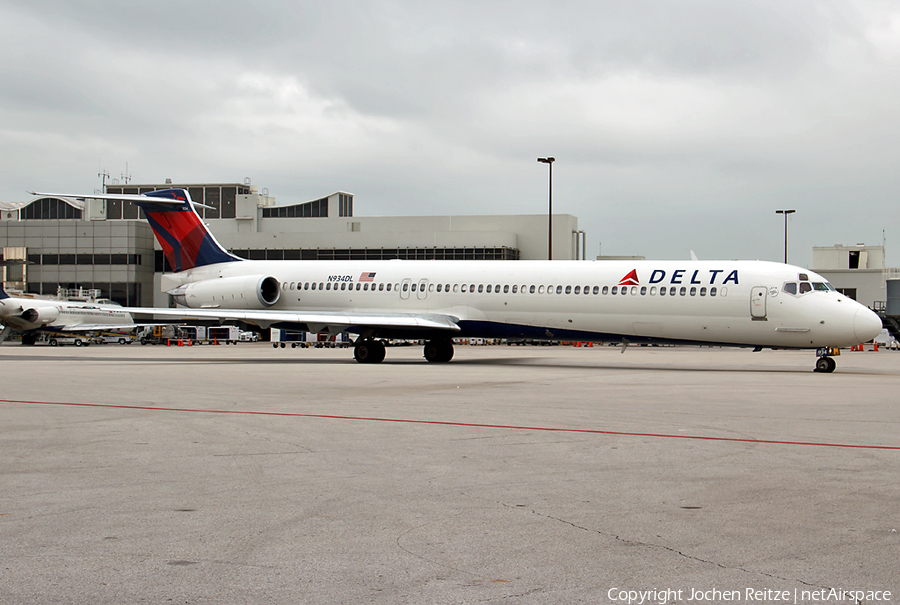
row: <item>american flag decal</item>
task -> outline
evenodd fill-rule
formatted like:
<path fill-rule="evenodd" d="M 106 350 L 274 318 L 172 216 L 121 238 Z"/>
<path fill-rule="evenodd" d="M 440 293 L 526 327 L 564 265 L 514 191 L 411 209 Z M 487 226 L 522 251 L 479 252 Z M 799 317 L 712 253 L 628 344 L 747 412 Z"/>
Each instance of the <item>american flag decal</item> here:
<path fill-rule="evenodd" d="M 376 272 L 365 272 L 360 275 L 358 282 L 373 282 L 376 274 Z"/>

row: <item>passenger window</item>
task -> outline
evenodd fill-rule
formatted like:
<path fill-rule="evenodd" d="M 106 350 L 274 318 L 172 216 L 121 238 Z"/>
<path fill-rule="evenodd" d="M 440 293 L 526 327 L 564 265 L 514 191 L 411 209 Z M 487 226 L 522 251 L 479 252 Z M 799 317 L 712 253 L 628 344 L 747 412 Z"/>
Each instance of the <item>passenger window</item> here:
<path fill-rule="evenodd" d="M 311 289 L 314 290 L 318 289 L 317 288 L 317 285 L 314 281 L 311 285 Z"/>
<path fill-rule="evenodd" d="M 636 286 L 632 286 L 631 289 L 631 294 L 632 296 L 636 295 L 638 290 Z M 623 291 L 624 293 L 624 290 Z"/>
<path fill-rule="evenodd" d="M 650 291 L 650 295 L 653 296 L 655 296 L 657 292 L 657 288 L 655 287 L 651 287 Z"/>
<path fill-rule="evenodd" d="M 492 285 L 488 284 L 486 290 L 487 293 L 491 293 L 492 291 Z"/>
<path fill-rule="evenodd" d="M 430 284 L 428 288 L 429 293 L 434 291 L 434 284 Z"/>
<path fill-rule="evenodd" d="M 461 288 L 461 292 L 465 294 L 468 290 L 468 286 L 466 284 L 462 284 Z"/>
<path fill-rule="evenodd" d="M 500 293 L 501 289 L 501 288 L 500 284 L 496 284 L 494 290 L 495 293 Z"/>
<path fill-rule="evenodd" d="M 454 284 L 453 287 L 453 292 L 455 293 L 459 291 L 459 286 L 458 284 Z"/>
<path fill-rule="evenodd" d="M 612 295 L 616 295 L 618 294 L 618 290 L 617 286 L 613 286 L 611 289 L 611 293 Z"/>
<path fill-rule="evenodd" d="M 535 292 L 535 286 L 533 285 L 531 285 L 529 291 L 530 294 L 534 294 Z"/>
<path fill-rule="evenodd" d="M 807 282 L 801 282 L 800 285 L 800 294 L 803 294 L 811 291 L 812 289 L 811 285 Z"/>
<path fill-rule="evenodd" d="M 575 286 L 574 290 L 574 294 L 580 294 L 580 286 Z"/>
<path fill-rule="evenodd" d="M 476 292 L 475 291 L 475 286 L 474 284 L 470 284 L 469 288 L 469 292 L 472 293 Z"/>
<path fill-rule="evenodd" d="M 690 295 L 692 296 L 696 296 L 697 292 L 697 288 L 695 287 L 691 287 L 690 291 Z"/>
<path fill-rule="evenodd" d="M 543 294 L 545 289 L 545 286 L 541 285 L 538 288 L 538 292 L 539 294 Z"/>
<path fill-rule="evenodd" d="M 685 296 L 687 291 L 686 288 L 687 287 L 681 287 L 680 290 L 680 294 L 681 296 Z"/>
<path fill-rule="evenodd" d="M 342 282 L 341 285 L 341 289 L 342 291 L 346 290 L 346 285 L 348 285 L 344 282 Z"/>
<path fill-rule="evenodd" d="M 572 293 L 572 287 L 569 285 L 568 284 L 565 288 L 565 292 L 567 295 Z M 557 292 L 558 293 L 560 293 L 560 288 L 562 287 L 558 287 Z"/>
<path fill-rule="evenodd" d="M 330 291 L 332 286 L 331 282 L 328 282 L 326 285 L 326 290 Z"/>
<path fill-rule="evenodd" d="M 659 293 L 661 296 L 665 296 L 667 293 L 667 289 L 664 285 L 664 287 L 660 287 L 659 292 Z"/>
<path fill-rule="evenodd" d="M 700 295 L 701 297 L 706 296 L 707 289 L 704 287 L 703 286 L 700 290 Z"/>
<path fill-rule="evenodd" d="M 596 295 L 599 293 L 599 287 L 597 286 L 593 286 L 593 294 Z"/>
<path fill-rule="evenodd" d="M 358 291 L 361 289 L 361 284 L 359 283 L 357 283 L 355 288 L 357 292 Z"/>
<path fill-rule="evenodd" d="M 717 292 L 717 288 L 716 287 L 712 287 L 711 289 L 710 287 L 710 295 L 711 297 L 715 297 Z"/>
<path fill-rule="evenodd" d="M 609 287 L 607 286 L 603 286 L 602 290 L 602 294 L 606 296 L 609 292 Z"/>
<path fill-rule="evenodd" d="M 504 294 L 509 293 L 509 285 L 504 285 L 503 288 L 503 292 Z"/>
<path fill-rule="evenodd" d="M 517 293 L 518 286 L 517 285 L 513 285 L 512 288 L 512 293 L 515 294 Z M 524 292 L 524 287 L 523 290 Z"/>
<path fill-rule="evenodd" d="M 484 289 L 483 285 L 481 284 L 479 284 L 478 287 L 478 293 L 482 293 Z M 491 287 L 489 286 L 488 286 L 489 288 Z M 488 291 L 490 291 L 489 289 Z"/>
<path fill-rule="evenodd" d="M 384 290 L 384 284 L 382 283 L 380 283 L 378 287 L 379 292 Z"/>
<path fill-rule="evenodd" d="M 642 296 L 646 295 L 647 291 L 647 290 L 646 286 L 642 286 L 640 292 L 640 293 Z"/>
<path fill-rule="evenodd" d="M 442 284 L 438 284 L 437 287 L 437 292 L 441 292 L 442 290 Z"/>
<path fill-rule="evenodd" d="M 392 287 L 392 285 L 393 284 L 390 283 L 386 284 L 386 289 L 387 291 L 391 291 Z"/>
<path fill-rule="evenodd" d="M 305 282 L 304 285 L 304 290 L 309 290 L 309 282 Z"/>

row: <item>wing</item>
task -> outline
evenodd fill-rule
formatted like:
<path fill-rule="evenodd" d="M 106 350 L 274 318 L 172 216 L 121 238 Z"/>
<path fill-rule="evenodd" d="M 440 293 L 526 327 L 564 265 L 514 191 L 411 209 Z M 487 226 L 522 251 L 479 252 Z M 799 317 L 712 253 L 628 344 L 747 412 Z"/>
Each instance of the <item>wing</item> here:
<path fill-rule="evenodd" d="M 40 328 L 44 330 L 59 332 L 79 332 L 102 331 L 116 331 L 132 329 L 149 325 L 155 325 L 157 324 L 141 323 L 98 324 L 90 324 L 84 323 L 82 324 L 51 325 Z"/>
<path fill-rule="evenodd" d="M 423 331 L 444 331 L 455 332 L 460 330 L 456 317 L 438 314 L 392 313 L 322 312 L 308 311 L 303 312 L 258 310 L 199 309 L 180 308 L 176 309 L 162 308 L 137 308 L 127 307 L 127 311 L 133 314 L 148 314 L 186 319 L 199 319 L 240 320 L 266 328 L 275 325 L 287 325 L 310 332 L 328 331 L 333 333 L 351 328 Z"/>

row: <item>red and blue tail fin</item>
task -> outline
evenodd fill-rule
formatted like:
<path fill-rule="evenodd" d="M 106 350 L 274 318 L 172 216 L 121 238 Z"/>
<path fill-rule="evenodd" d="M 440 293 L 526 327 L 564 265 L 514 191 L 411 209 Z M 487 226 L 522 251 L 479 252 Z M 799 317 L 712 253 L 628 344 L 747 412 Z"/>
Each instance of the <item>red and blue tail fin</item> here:
<path fill-rule="evenodd" d="M 176 272 L 218 263 L 244 260 L 229 253 L 219 244 L 208 230 L 195 210 L 188 192 L 184 189 L 169 189 L 144 193 L 141 197 L 157 198 L 161 201 L 145 201 L 131 198 L 143 211 L 161 246 L 169 264 Z"/>

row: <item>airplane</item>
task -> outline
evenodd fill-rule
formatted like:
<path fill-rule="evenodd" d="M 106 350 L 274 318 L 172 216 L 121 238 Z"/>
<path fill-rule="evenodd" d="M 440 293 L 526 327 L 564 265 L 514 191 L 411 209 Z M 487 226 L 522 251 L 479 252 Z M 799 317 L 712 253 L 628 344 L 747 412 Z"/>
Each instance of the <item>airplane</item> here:
<path fill-rule="evenodd" d="M 129 309 L 135 313 L 146 312 L 180 317 L 243 321 L 260 327 L 334 334 L 345 331 L 357 334 L 353 355 L 359 363 L 380 363 L 385 357 L 384 339 L 425 339 L 424 356 L 428 362 L 449 362 L 454 354 L 453 337 L 516 338 L 621 343 L 624 348 L 632 344 L 691 344 L 765 348 L 816 349 L 816 372 L 833 372 L 839 348 L 867 342 L 879 334 L 883 324 L 875 312 L 836 291 L 826 279 L 801 267 L 765 261 L 421 261 L 399 260 L 357 261 L 262 261 L 242 259 L 224 250 L 200 218 L 186 189 L 169 189 L 139 194 L 71 194 L 29 193 L 45 196 L 133 201 L 143 210 L 174 272 L 163 275 L 163 288 L 187 309 Z"/>
<path fill-rule="evenodd" d="M 77 332 L 93 332 L 107 330 L 123 330 L 137 327 L 142 324 L 135 323 L 130 313 L 122 307 L 114 303 L 101 305 L 88 302 L 75 302 L 10 296 L 0 283 L 0 323 L 4 326 L 0 334 L 0 344 L 14 331 L 22 331 L 22 345 L 34 345 L 42 331 L 61 334 Z M 82 340 L 76 340 L 75 344 L 80 346 Z"/>

